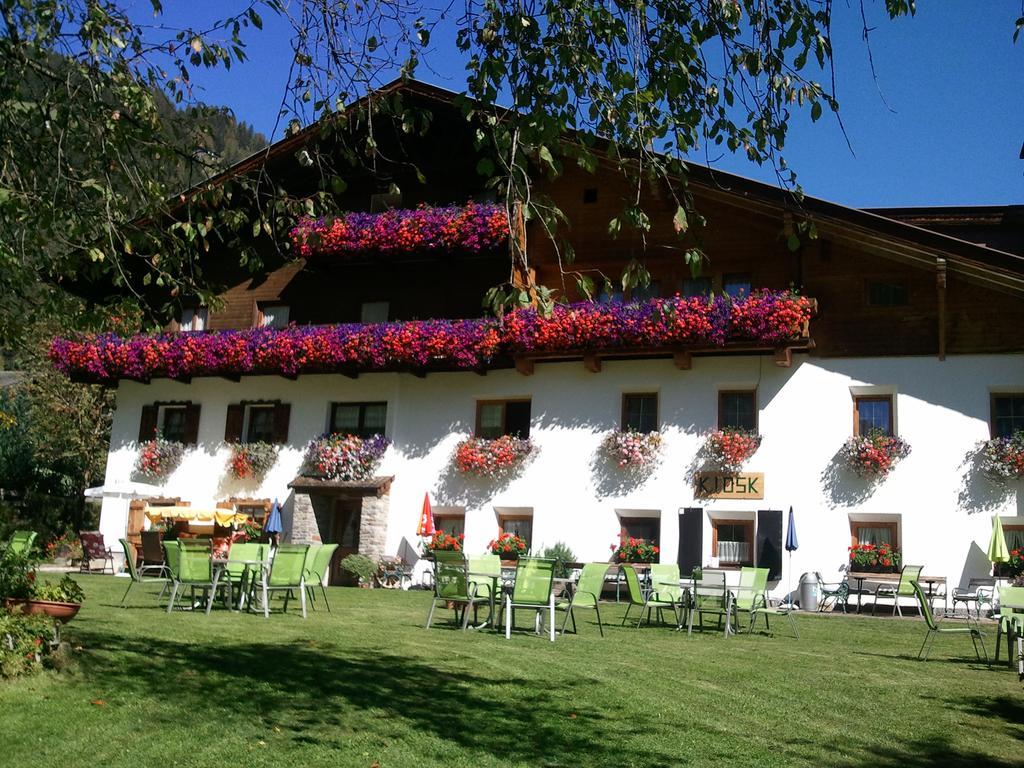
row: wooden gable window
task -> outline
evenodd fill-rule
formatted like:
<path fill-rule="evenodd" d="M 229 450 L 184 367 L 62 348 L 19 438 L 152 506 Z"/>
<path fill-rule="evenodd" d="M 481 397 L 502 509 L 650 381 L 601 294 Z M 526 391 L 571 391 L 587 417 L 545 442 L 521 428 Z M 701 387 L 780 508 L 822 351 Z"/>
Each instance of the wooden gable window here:
<path fill-rule="evenodd" d="M 387 402 L 362 402 L 348 403 L 340 402 L 332 404 L 331 411 L 330 432 L 355 435 L 362 438 L 366 438 L 384 434 L 386 421 Z"/>
<path fill-rule="evenodd" d="M 991 394 L 991 434 L 992 438 L 1001 437 L 1010 437 L 1018 431 L 1024 431 L 1024 393 Z"/>
<path fill-rule="evenodd" d="M 282 329 L 287 327 L 289 323 L 290 309 L 289 305 L 279 304 L 260 304 L 258 308 L 258 325 L 262 327 L 278 329 Z"/>
<path fill-rule="evenodd" d="M 225 434 L 225 442 L 266 442 L 274 444 L 287 444 L 290 416 L 290 404 L 273 401 L 232 404 L 227 407 Z"/>
<path fill-rule="evenodd" d="M 201 405 L 189 402 L 158 402 L 143 406 L 140 420 L 139 443 L 154 439 L 158 436 L 170 441 L 182 443 L 186 445 L 196 445 L 198 441 L 198 431 Z"/>
<path fill-rule="evenodd" d="M 894 434 L 893 395 L 854 396 L 854 436 L 866 436 L 876 431 L 890 436 Z"/>
<path fill-rule="evenodd" d="M 712 556 L 717 557 L 720 566 L 731 567 L 749 566 L 753 565 L 754 552 L 754 520 L 737 520 L 713 519 L 711 523 L 712 527 Z"/>
<path fill-rule="evenodd" d="M 908 302 L 908 293 L 906 280 L 868 280 L 866 284 L 866 297 L 868 306 L 877 308 L 905 306 Z"/>
<path fill-rule="evenodd" d="M 733 429 L 756 432 L 758 427 L 758 417 L 756 391 L 720 391 L 718 406 L 718 429 Z"/>
<path fill-rule="evenodd" d="M 622 397 L 622 430 L 645 433 L 654 432 L 659 429 L 658 408 L 658 393 L 625 393 Z"/>
<path fill-rule="evenodd" d="M 505 400 L 477 401 L 475 436 L 481 438 L 492 439 L 507 435 L 523 439 L 529 438 L 530 426 L 531 400 Z"/>

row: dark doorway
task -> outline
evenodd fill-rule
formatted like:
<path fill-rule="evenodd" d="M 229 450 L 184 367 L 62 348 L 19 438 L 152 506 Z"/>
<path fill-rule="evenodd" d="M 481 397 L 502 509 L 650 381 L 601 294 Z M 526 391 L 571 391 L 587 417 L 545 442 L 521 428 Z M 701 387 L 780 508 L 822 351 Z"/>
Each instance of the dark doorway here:
<path fill-rule="evenodd" d="M 340 545 L 334 554 L 331 565 L 329 583 L 335 586 L 357 586 L 357 577 L 350 573 L 341 569 L 339 563 L 348 555 L 358 553 L 361 516 L 361 499 L 336 499 L 334 503 L 333 521 L 330 542 Z"/>

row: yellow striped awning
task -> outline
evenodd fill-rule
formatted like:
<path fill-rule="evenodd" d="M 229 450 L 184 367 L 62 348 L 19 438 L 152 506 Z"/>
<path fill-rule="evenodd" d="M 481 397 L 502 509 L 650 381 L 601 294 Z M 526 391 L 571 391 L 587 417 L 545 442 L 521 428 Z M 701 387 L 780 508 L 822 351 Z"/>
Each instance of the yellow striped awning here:
<path fill-rule="evenodd" d="M 250 515 L 230 509 L 212 508 L 201 508 L 185 506 L 160 506 L 156 507 L 146 507 L 145 514 L 152 523 L 157 523 L 162 519 L 170 519 L 203 522 L 215 521 L 219 526 L 226 526 L 243 523 L 250 518 Z"/>

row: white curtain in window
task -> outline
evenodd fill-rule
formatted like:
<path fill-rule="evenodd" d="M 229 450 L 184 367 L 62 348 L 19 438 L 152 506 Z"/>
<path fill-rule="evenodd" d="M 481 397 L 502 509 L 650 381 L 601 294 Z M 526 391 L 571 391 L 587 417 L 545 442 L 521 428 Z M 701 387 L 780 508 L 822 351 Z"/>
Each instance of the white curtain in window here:
<path fill-rule="evenodd" d="M 289 307 L 285 305 L 270 305 L 262 308 L 262 324 L 264 327 L 277 328 L 284 328 L 288 325 L 289 319 Z"/>
<path fill-rule="evenodd" d="M 185 331 L 204 331 L 206 326 L 207 316 L 207 307 L 194 308 L 196 309 L 188 308 L 182 310 L 181 330 Z"/>
<path fill-rule="evenodd" d="M 892 544 L 892 528 L 886 526 L 880 527 L 874 527 L 862 525 L 857 528 L 859 545 L 871 544 L 876 546 L 882 544 Z"/>
<path fill-rule="evenodd" d="M 718 557 L 720 561 L 727 562 L 749 562 L 749 543 L 740 541 L 718 541 Z"/>
<path fill-rule="evenodd" d="M 1004 527 L 1004 535 L 1007 546 L 1009 550 L 1024 548 L 1024 528 L 1011 528 L 1009 529 Z"/>

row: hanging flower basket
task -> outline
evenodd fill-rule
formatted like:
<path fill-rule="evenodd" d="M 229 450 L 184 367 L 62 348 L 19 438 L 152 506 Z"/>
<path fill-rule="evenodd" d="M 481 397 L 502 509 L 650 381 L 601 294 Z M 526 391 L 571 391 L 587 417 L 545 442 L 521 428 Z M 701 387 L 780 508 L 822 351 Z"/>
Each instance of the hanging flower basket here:
<path fill-rule="evenodd" d="M 330 433 L 312 440 L 307 446 L 302 473 L 306 475 L 345 481 L 354 481 L 365 480 L 373 475 L 390 442 L 385 436 L 379 435 L 368 438 L 361 438 L 354 435 Z"/>
<path fill-rule="evenodd" d="M 251 479 L 262 480 L 277 461 L 279 445 L 262 442 L 244 443 L 230 443 L 230 450 L 231 454 L 228 463 L 228 474 L 235 479 Z"/>
<path fill-rule="evenodd" d="M 998 481 L 1024 479 L 1024 431 L 1018 431 L 1009 437 L 998 437 L 981 443 L 981 453 L 982 471 L 991 478 Z"/>
<path fill-rule="evenodd" d="M 492 554 L 498 555 L 504 559 L 516 559 L 527 554 L 528 548 L 526 541 L 518 535 L 511 533 L 503 533 L 498 538 L 491 541 L 488 546 Z"/>
<path fill-rule="evenodd" d="M 161 480 L 167 477 L 179 466 L 184 454 L 185 446 L 179 442 L 166 440 L 159 437 L 139 444 L 139 452 L 135 466 L 136 473 L 150 480 Z"/>
<path fill-rule="evenodd" d="M 458 471 L 483 477 L 495 477 L 519 466 L 533 451 L 534 447 L 529 439 L 522 439 L 509 436 L 503 436 L 495 439 L 471 438 L 460 443 L 456 448 L 454 459 Z"/>
<path fill-rule="evenodd" d="M 867 435 L 850 437 L 845 444 L 841 452 L 850 467 L 859 475 L 866 478 L 881 478 L 886 476 L 896 464 L 910 453 L 910 445 L 897 436 L 887 435 L 879 431 L 873 431 Z"/>
<path fill-rule="evenodd" d="M 711 432 L 707 435 L 705 446 L 711 461 L 726 471 L 735 472 L 740 470 L 742 466 L 758 449 L 762 441 L 762 437 L 757 433 L 739 429 L 719 429 Z"/>
<path fill-rule="evenodd" d="M 618 544 L 609 545 L 612 552 L 612 561 L 620 563 L 651 563 L 657 560 L 661 549 L 643 538 L 621 536 Z"/>
<path fill-rule="evenodd" d="M 629 430 L 618 430 L 610 433 L 603 441 L 602 448 L 606 455 L 623 470 L 648 468 L 655 463 L 660 453 L 663 442 L 662 433 L 654 431 L 645 433 Z"/>

